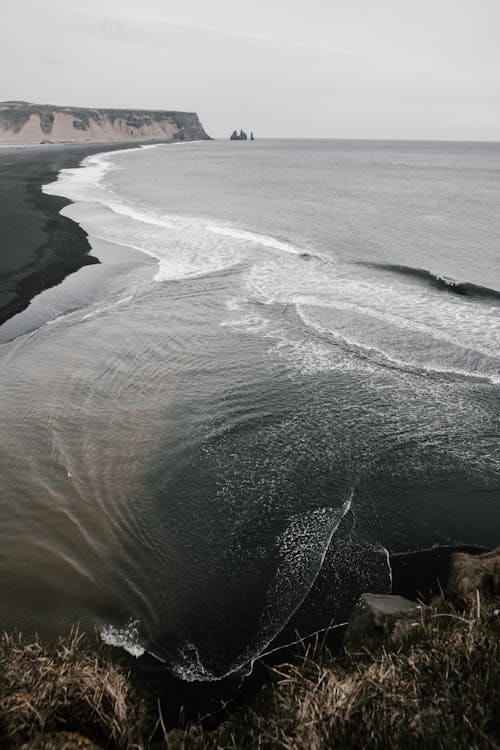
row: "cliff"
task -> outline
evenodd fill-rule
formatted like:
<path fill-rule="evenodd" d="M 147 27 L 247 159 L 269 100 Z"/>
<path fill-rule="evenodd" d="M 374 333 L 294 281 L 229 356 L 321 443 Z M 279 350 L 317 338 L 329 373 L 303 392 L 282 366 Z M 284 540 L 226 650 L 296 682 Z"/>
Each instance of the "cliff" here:
<path fill-rule="evenodd" d="M 196 113 L 159 110 L 93 109 L 34 104 L 25 102 L 2 102 L 0 106 L 0 143 L 82 143 L 183 140 L 210 140 Z"/>

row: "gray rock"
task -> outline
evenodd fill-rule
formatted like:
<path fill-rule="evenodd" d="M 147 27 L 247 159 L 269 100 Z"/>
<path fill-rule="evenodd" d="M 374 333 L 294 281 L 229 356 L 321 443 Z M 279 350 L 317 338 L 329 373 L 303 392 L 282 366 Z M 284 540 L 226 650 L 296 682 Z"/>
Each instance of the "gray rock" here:
<path fill-rule="evenodd" d="M 392 628 L 399 615 L 418 610 L 420 605 L 401 596 L 364 593 L 353 611 L 343 639 L 344 648 L 348 651 L 358 651 L 368 647 L 378 645 L 385 639 Z"/>

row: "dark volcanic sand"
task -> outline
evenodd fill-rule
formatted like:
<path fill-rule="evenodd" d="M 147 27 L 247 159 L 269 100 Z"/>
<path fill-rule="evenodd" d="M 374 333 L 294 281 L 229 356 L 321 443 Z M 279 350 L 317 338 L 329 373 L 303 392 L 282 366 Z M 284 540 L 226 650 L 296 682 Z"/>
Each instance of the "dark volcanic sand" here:
<path fill-rule="evenodd" d="M 89 255 L 91 249 L 85 232 L 75 223 L 69 219 L 59 215 L 59 211 L 71 201 L 66 199 L 41 193 L 41 185 L 54 181 L 60 169 L 76 167 L 82 159 L 90 154 L 135 146 L 136 144 L 70 145 L 50 145 L 36 146 L 0 147 L 0 325 L 27 307 L 31 299 L 40 292 L 59 283 L 68 275 L 88 264 L 100 263 L 96 257 Z"/>

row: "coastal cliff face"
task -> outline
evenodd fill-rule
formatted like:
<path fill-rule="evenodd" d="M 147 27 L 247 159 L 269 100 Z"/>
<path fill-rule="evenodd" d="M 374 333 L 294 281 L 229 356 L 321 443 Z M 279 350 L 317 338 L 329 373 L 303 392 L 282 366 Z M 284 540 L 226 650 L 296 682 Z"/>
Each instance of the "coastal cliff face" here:
<path fill-rule="evenodd" d="M 0 143 L 93 143 L 106 142 L 186 140 L 210 140 L 196 113 L 156 110 L 100 109 L 89 109 L 48 105 L 40 105 L 24 102 L 2 102 L 0 106 Z"/>

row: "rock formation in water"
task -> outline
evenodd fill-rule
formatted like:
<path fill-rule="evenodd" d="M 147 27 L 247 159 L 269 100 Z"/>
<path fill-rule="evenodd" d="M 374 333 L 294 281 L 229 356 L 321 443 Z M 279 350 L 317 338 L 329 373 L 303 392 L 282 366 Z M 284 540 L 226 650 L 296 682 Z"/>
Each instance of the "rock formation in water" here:
<path fill-rule="evenodd" d="M 106 109 L 92 109 L 14 102 L 0 102 L 0 143 L 91 143 L 104 142 L 190 140 L 206 140 L 210 139 L 200 122 L 196 113 L 158 110 Z"/>
<path fill-rule="evenodd" d="M 237 131 L 238 130 L 234 130 L 230 137 L 230 140 L 247 140 L 248 138 L 247 134 L 242 130 L 240 130 L 239 135 Z"/>

